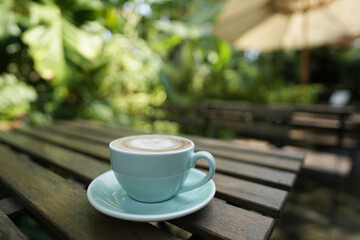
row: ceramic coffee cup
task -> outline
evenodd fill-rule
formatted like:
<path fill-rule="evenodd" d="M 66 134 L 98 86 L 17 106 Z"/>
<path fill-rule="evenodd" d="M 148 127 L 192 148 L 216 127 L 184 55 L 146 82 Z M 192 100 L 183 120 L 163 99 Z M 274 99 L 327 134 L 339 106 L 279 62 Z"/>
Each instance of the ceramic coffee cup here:
<path fill-rule="evenodd" d="M 159 202 L 167 200 L 177 194 L 197 188 L 210 181 L 215 171 L 216 166 L 214 157 L 207 151 L 194 152 L 194 143 L 189 139 L 177 136 L 149 134 L 150 135 L 142 135 L 132 136 L 116 139 L 109 144 L 111 165 L 116 178 L 128 195 L 135 200 L 143 202 Z M 185 184 L 184 183 L 191 169 L 195 167 L 196 163 L 199 159 L 204 159 L 208 162 L 209 168 L 207 175 L 194 182 Z"/>

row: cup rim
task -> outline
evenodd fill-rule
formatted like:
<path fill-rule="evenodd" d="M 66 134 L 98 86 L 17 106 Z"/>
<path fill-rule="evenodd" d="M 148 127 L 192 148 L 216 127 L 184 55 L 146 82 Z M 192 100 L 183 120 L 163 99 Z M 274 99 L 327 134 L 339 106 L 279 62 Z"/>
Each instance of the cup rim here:
<path fill-rule="evenodd" d="M 140 134 L 136 135 L 131 135 L 124 137 L 119 138 L 112 140 L 109 144 L 109 148 L 117 152 L 136 155 L 165 155 L 176 154 L 186 152 L 192 149 L 194 149 L 194 145 L 195 145 L 193 141 L 187 138 L 179 136 L 167 134 Z M 135 136 L 167 136 L 182 139 L 190 142 L 191 145 L 188 148 L 175 151 L 155 152 L 147 152 L 133 151 L 121 149 L 119 149 L 113 146 L 114 142 L 121 140 L 119 139 L 124 139 L 133 137 L 137 137 Z"/>

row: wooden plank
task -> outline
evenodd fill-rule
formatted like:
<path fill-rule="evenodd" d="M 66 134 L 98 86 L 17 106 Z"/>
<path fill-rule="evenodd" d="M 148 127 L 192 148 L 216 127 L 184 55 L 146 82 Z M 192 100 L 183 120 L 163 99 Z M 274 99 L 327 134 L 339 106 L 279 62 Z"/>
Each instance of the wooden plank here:
<path fill-rule="evenodd" d="M 112 130 L 112 136 L 107 133 L 106 133 L 91 129 L 75 126 L 69 122 L 58 122 L 55 124 L 42 126 L 42 128 L 61 133 L 64 133 L 71 136 L 75 136 L 75 137 L 93 141 L 93 142 L 100 143 L 108 143 L 117 138 L 121 137 L 119 133 L 121 129 L 119 129 L 116 131 Z M 134 131 L 132 134 L 127 134 L 130 135 L 135 135 L 140 133 Z M 121 134 L 125 134 L 124 135 L 128 132 L 124 131 L 126 132 Z"/>
<path fill-rule="evenodd" d="M 342 115 L 348 115 L 354 112 L 354 107 L 350 106 L 344 106 L 340 107 L 338 106 L 334 106 L 323 104 L 300 104 L 296 105 L 296 111 L 302 112 L 313 113 L 329 114 Z"/>
<path fill-rule="evenodd" d="M 275 139 L 288 140 L 288 133 L 290 129 L 288 126 L 277 125 L 272 123 L 252 122 L 229 121 L 229 120 L 216 119 L 210 123 L 213 128 L 218 131 L 225 129 L 232 130 L 238 133 L 243 136 L 248 136 L 256 138 L 267 139 Z"/>
<path fill-rule="evenodd" d="M 223 173 L 260 183 L 271 186 L 289 190 L 293 185 L 296 178 L 296 174 L 290 172 L 258 166 L 254 166 L 250 164 L 246 163 L 230 161 L 226 159 L 217 157 L 216 159 L 217 163 L 217 171 Z M 99 135 L 93 136 L 91 133 L 78 131 L 70 126 L 62 125 L 58 126 L 58 125 L 53 126 L 45 126 L 46 129 L 58 131 L 64 133 L 85 139 L 88 138 L 95 141 L 106 143 L 112 140 L 111 136 L 110 138 L 103 135 Z M 203 168 L 207 168 L 207 164 L 201 164 L 200 162 L 199 166 Z M 209 151 L 213 151 L 213 149 L 206 149 Z"/>
<path fill-rule="evenodd" d="M 8 239 L 15 240 L 26 240 L 28 239 L 17 227 L 7 216 L 0 208 L 0 239 L 4 239 L 4 240 Z"/>
<path fill-rule="evenodd" d="M 14 131 L 19 132 L 26 134 L 48 141 L 52 142 L 57 144 L 77 151 L 83 153 L 100 158 L 105 159 L 109 159 L 109 154 L 108 147 L 91 142 L 80 141 L 74 138 L 70 138 L 67 136 L 59 134 L 53 134 L 52 132 L 46 131 L 40 127 L 35 127 L 31 128 L 25 127 L 27 128 L 19 128 Z"/>
<path fill-rule="evenodd" d="M 282 203 L 288 197 L 285 191 L 280 190 L 243 180 L 238 179 L 231 177 L 226 178 L 219 173 L 216 173 L 217 178 L 214 179 L 217 186 L 217 192 L 222 193 L 221 197 L 240 206 L 245 206 L 250 209 L 255 209 L 260 212 L 276 217 L 279 216 L 283 206 Z M 96 176 L 102 173 L 104 169 L 110 169 L 110 165 L 99 168 L 95 165 L 91 164 L 86 164 L 86 158 L 81 164 L 75 161 L 70 157 L 71 161 L 66 161 L 66 163 L 62 163 L 61 154 L 52 154 L 50 158 L 46 158 L 46 160 L 65 169 L 69 170 L 73 174 L 82 175 L 82 179 L 86 182 L 90 182 L 94 176 Z M 41 150 L 41 144 L 34 145 L 40 140 L 33 139 L 34 144 L 32 146 L 29 137 L 25 137 L 22 144 L 29 145 L 32 151 L 26 148 L 21 146 L 14 140 L 12 144 L 17 144 L 17 146 L 27 153 L 32 154 L 36 153 L 37 156 Z M 226 186 L 228 181 L 234 182 L 234 184 L 238 184 L 239 189 L 246 189 L 246 191 L 233 191 Z M 274 199 L 268 197 L 267 194 L 271 194 L 279 200 L 274 202 Z M 85 171 L 83 168 L 84 163 L 87 166 Z M 258 196 L 254 201 L 254 195 Z M 108 153 L 103 152 L 104 156 Z M 255 178 L 256 171 L 253 173 Z M 71 155 L 71 151 L 67 155 Z M 0 133 L 0 140 L 2 135 Z"/>
<path fill-rule="evenodd" d="M 104 133 L 109 134 L 117 134 L 117 132 L 119 132 L 128 135 L 140 134 L 147 133 L 145 132 L 151 133 L 151 131 L 139 131 L 132 129 L 120 126 L 117 126 L 105 124 L 100 123 L 96 121 L 90 120 L 77 119 L 77 120 L 68 121 L 64 121 L 60 122 L 63 123 L 71 125 L 80 128 L 85 128 L 91 130 L 95 130 L 104 134 Z M 115 138 L 117 138 L 116 135 Z"/>
<path fill-rule="evenodd" d="M 5 198 L 0 200 L 0 210 L 2 211 L 8 216 L 21 212 L 21 211 L 25 210 L 24 206 L 19 203 L 15 198 Z"/>
<path fill-rule="evenodd" d="M 263 148 L 261 149 L 257 147 L 243 146 L 228 140 L 221 140 L 209 138 L 205 138 L 196 136 L 188 136 L 192 138 L 194 142 L 200 146 L 211 148 L 217 148 L 224 149 L 246 153 L 266 156 L 270 156 L 288 159 L 289 160 L 294 160 L 303 161 L 305 154 L 301 152 L 287 151 L 285 151 L 282 149 Z"/>
<path fill-rule="evenodd" d="M 249 240 L 266 239 L 270 238 L 273 228 L 273 222 L 272 220 L 261 215 L 238 208 L 227 204 L 223 204 L 222 200 L 214 199 L 207 207 L 194 214 L 181 218 L 172 220 L 169 222 L 181 228 L 187 229 L 189 232 L 199 232 L 198 237 L 199 236 L 205 239 L 236 239 Z M 205 228 L 211 229 L 211 232 L 204 232 L 200 233 L 199 231 Z M 190 224 L 195 221 L 197 225 Z M 212 221 L 215 217 L 218 221 Z M 220 232 L 227 235 L 219 235 Z M 255 223 L 257 227 L 253 227 Z M 222 213 L 222 216 L 218 215 Z"/>
<path fill-rule="evenodd" d="M 239 152 L 235 152 L 227 150 L 207 148 L 196 147 L 196 151 L 202 150 L 209 151 L 215 156 L 231 160 L 249 163 L 276 169 L 284 170 L 294 172 L 299 172 L 303 163 L 299 161 L 293 161 L 278 157 L 274 156 L 267 156 L 269 157 L 253 154 L 249 154 L 238 151 Z"/>
<path fill-rule="evenodd" d="M 253 109 L 259 110 L 267 109 L 277 111 L 289 112 L 298 111 L 312 113 L 337 114 L 351 114 L 355 110 L 353 106 L 334 106 L 326 104 L 295 104 L 297 105 L 289 104 L 266 104 L 268 105 L 260 104 L 256 104 L 248 102 L 240 101 L 214 101 L 210 106 L 216 109 L 218 107 L 222 109 L 231 109 L 235 110 L 238 109 L 243 110 L 247 110 L 251 111 Z"/>
<path fill-rule="evenodd" d="M 178 123 L 182 125 L 193 125 L 198 127 L 202 127 L 204 125 L 204 121 L 202 119 L 194 118 L 175 117 L 152 117 L 151 120 L 154 121 L 166 121 Z"/>
<path fill-rule="evenodd" d="M 258 183 L 287 190 L 291 189 L 296 179 L 296 174 L 289 172 L 265 167 L 257 166 L 250 164 L 238 162 L 231 161 L 221 158 L 216 158 L 217 169 L 215 170 L 219 173 L 222 173 L 228 175 L 252 181 Z M 208 164 L 201 161 L 196 165 L 201 168 L 208 169 Z"/>
<path fill-rule="evenodd" d="M 198 151 L 203 150 L 211 152 L 214 156 L 258 165 L 293 172 L 297 172 L 301 169 L 302 161 L 292 161 L 285 157 L 272 154 L 269 156 L 264 152 L 259 151 L 259 154 L 251 154 L 255 152 L 244 151 L 240 148 L 228 148 L 222 149 L 214 147 L 215 143 L 210 140 L 207 141 L 213 144 L 205 147 L 202 141 L 199 145 L 196 137 L 192 138 L 192 136 L 186 136 L 189 138 L 195 140 L 195 150 Z M 81 130 L 75 131 L 75 129 L 69 128 L 63 125 L 60 127 L 56 126 L 47 126 L 42 128 L 49 130 L 78 137 L 85 139 L 89 136 L 91 136 L 91 132 L 82 132 Z M 129 134 L 128 130 L 121 134 L 121 128 L 117 128 L 116 137 L 113 129 L 111 133 L 104 132 L 102 137 L 96 135 L 98 142 L 107 143 L 113 139 L 124 136 L 131 135 L 135 133 Z M 37 131 L 26 131 L 30 133 L 34 132 L 34 136 L 39 136 L 48 140 L 52 140 L 56 138 L 56 143 L 71 147 L 79 144 L 75 142 L 79 140 L 66 141 L 64 136 L 62 140 L 53 136 L 50 138 L 46 137 L 45 135 L 52 135 L 48 133 L 44 135 Z M 108 158 L 108 155 L 102 156 L 97 153 L 95 156 L 103 158 Z M 303 156 L 305 155 L 299 152 L 292 155 L 297 156 Z M 89 154 L 87 150 L 85 152 L 80 149 L 79 151 Z M 90 140 L 95 140 L 93 136 Z M 94 146 L 96 144 L 90 144 L 90 146 Z"/>
<path fill-rule="evenodd" d="M 339 130 L 341 126 L 341 122 L 337 119 L 322 118 L 304 115 L 296 114 L 298 115 L 294 115 L 290 123 L 293 126 L 291 127 L 306 129 L 330 130 L 335 130 L 335 131 Z"/>
<path fill-rule="evenodd" d="M 243 208 L 257 211 L 261 213 L 275 217 L 279 217 L 281 211 L 288 196 L 288 192 L 243 180 L 224 175 L 222 174 L 216 173 L 213 178 L 217 188 L 216 196 L 222 199 L 224 199 L 232 204 L 243 207 Z"/>
<path fill-rule="evenodd" d="M 182 135 L 185 137 L 192 139 L 195 143 L 195 144 L 203 147 L 214 148 L 226 149 L 235 151 L 236 150 L 246 153 L 260 155 L 270 156 L 289 159 L 290 160 L 294 160 L 303 161 L 305 154 L 300 152 L 285 151 L 281 149 L 260 149 L 255 147 L 243 146 L 233 142 L 229 141 L 210 138 L 201 137 L 192 135 Z M 134 135 L 144 133 L 152 133 L 150 132 L 143 132 L 130 129 L 119 126 L 110 126 L 97 122 L 85 120 L 79 120 L 75 121 L 65 121 L 60 123 L 63 128 L 70 127 L 74 130 L 83 131 L 88 133 L 89 135 L 104 136 L 108 137 L 108 139 L 113 139 L 129 135 Z M 57 126 L 59 123 L 58 123 L 54 126 Z"/>
<path fill-rule="evenodd" d="M 216 158 L 217 164 L 217 171 L 223 173 L 260 183 L 271 186 L 289 190 L 293 185 L 296 178 L 295 174 L 290 172 L 267 168 L 239 162 L 229 161 L 223 158 Z M 68 128 L 68 126 L 47 126 L 43 128 L 53 131 L 57 131 L 84 139 L 90 139 L 94 141 L 97 141 L 103 144 L 109 142 L 113 138 L 100 135 L 94 136 L 88 133 L 85 134 L 84 132 L 76 131 L 76 129 Z M 207 164 L 199 164 L 199 166 L 203 168 L 207 168 Z"/>
<path fill-rule="evenodd" d="M 267 239 L 271 234 L 273 227 L 273 219 L 251 212 L 231 206 L 220 200 L 214 199 L 211 203 L 200 212 L 190 215 L 193 220 L 189 222 L 183 227 L 187 230 L 195 233 L 200 236 L 206 236 L 211 238 L 209 239 L 229 239 L 228 236 L 233 236 L 233 239 L 243 239 L 244 234 L 251 239 Z M 181 226 L 181 218 L 172 223 Z M 220 229 L 218 224 L 226 226 L 226 227 Z M 0 169 L 0 180 L 3 175 Z M 0 157 L 0 167 L 2 167 L 2 161 Z M 230 218 L 223 218 L 229 215 L 233 216 Z M 211 219 L 206 218 L 206 216 L 211 216 Z M 21 167 L 18 171 L 24 170 Z M 31 163 L 32 166 L 37 164 Z M 256 232 L 252 232 L 255 228 Z M 36 184 L 37 180 L 33 183 Z M 62 184 L 68 184 L 67 182 Z M 73 184 L 71 188 L 74 188 Z M 226 221 L 226 224 L 223 222 Z M 42 170 L 47 172 L 46 170 Z"/>
<path fill-rule="evenodd" d="M 96 211 L 88 202 L 85 190 L 75 185 L 69 184 L 65 179 L 34 163 L 27 159 L 20 158 L 8 149 L 0 146 L 0 182 L 16 195 L 27 208 L 46 225 L 56 231 L 59 236 L 65 239 L 111 239 L 115 236 L 121 236 L 125 239 L 174 239 L 174 238 L 149 224 L 145 223 L 138 223 L 123 221 L 108 217 Z"/>
<path fill-rule="evenodd" d="M 17 133 L 11 132 L 4 132 L 0 131 L 0 141 L 4 143 L 8 144 L 15 148 L 33 156 L 40 160 L 57 166 L 68 171 L 73 175 L 85 182 L 89 183 L 91 179 L 108 170 L 112 168 L 106 163 L 102 162 L 90 157 L 67 149 L 48 142 L 25 135 Z"/>
<path fill-rule="evenodd" d="M 281 170 L 268 168 L 266 167 L 254 166 L 250 164 L 239 162 L 230 161 L 224 158 L 216 157 L 217 165 L 217 171 L 221 173 L 225 173 L 233 176 L 238 177 L 267 185 L 287 190 L 291 189 L 294 183 L 296 178 L 296 174 L 289 172 Z M 68 134 L 76 131 L 62 127 L 60 128 L 56 126 L 48 126 L 44 128 L 47 130 Z M 108 159 L 108 150 L 104 148 L 102 151 L 104 153 L 101 156 L 104 159 Z M 77 131 L 76 134 L 72 134 L 71 136 L 78 136 L 82 134 Z M 205 165 L 200 163 L 199 166 L 203 168 L 207 168 L 206 163 Z M 215 150 L 205 149 L 212 152 L 217 156 Z M 76 141 L 84 141 L 84 138 L 81 139 Z M 12 141 L 13 145 L 18 141 Z M 41 133 L 38 129 L 37 134 Z M 96 156 L 100 156 L 99 152 Z M 107 144 L 107 139 L 104 139 L 106 142 Z M 296 161 L 293 163 L 298 164 Z M 1 133 L 0 135 L 0 141 L 1 139 Z M 86 136 L 90 136 L 87 133 Z M 27 141 L 30 143 L 30 139 Z M 92 153 L 84 152 L 88 154 Z"/>
<path fill-rule="evenodd" d="M 294 111 L 295 107 L 290 105 L 282 104 L 256 104 L 248 102 L 228 101 L 219 101 L 211 103 L 211 110 L 216 111 L 221 114 L 221 112 L 225 111 L 240 112 L 247 112 L 253 115 L 258 118 L 262 118 L 267 117 L 273 119 L 288 119 Z"/>
<path fill-rule="evenodd" d="M 166 105 L 156 106 L 152 106 L 153 109 L 166 110 L 174 110 L 191 111 L 204 111 L 207 107 L 207 105 L 206 104 L 202 104 L 186 105 L 172 104 L 168 104 Z"/>

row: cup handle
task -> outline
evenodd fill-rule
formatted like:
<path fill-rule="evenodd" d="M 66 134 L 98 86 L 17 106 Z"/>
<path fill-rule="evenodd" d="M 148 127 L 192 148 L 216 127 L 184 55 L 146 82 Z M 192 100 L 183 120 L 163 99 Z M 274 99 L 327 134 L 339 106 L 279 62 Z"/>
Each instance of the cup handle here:
<path fill-rule="evenodd" d="M 204 151 L 198 151 L 200 152 L 193 153 L 191 157 L 190 163 L 191 168 L 194 168 L 198 160 L 203 159 L 204 159 L 208 162 L 209 166 L 209 170 L 206 176 L 194 183 L 188 184 L 184 184 L 182 188 L 180 189 L 178 193 L 181 193 L 189 191 L 199 187 L 208 182 L 213 176 L 215 172 L 216 164 L 213 155 L 208 152 Z"/>

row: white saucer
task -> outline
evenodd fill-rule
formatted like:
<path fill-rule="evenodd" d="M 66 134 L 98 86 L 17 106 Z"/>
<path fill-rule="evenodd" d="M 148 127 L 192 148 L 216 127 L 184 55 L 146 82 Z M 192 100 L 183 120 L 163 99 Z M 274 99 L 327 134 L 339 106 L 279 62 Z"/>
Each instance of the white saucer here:
<path fill-rule="evenodd" d="M 187 215 L 199 210 L 209 203 L 214 196 L 216 189 L 213 179 L 197 189 L 176 195 L 172 198 L 166 201 L 158 203 L 145 203 L 136 201 L 129 197 L 117 181 L 112 170 L 111 170 L 102 174 L 93 180 L 89 186 L 87 192 L 88 199 L 92 206 L 99 211 L 107 215 L 117 218 L 126 220 L 143 222 L 162 221 L 173 219 Z M 191 182 L 206 175 L 202 172 L 195 169 L 191 169 L 186 182 Z"/>

